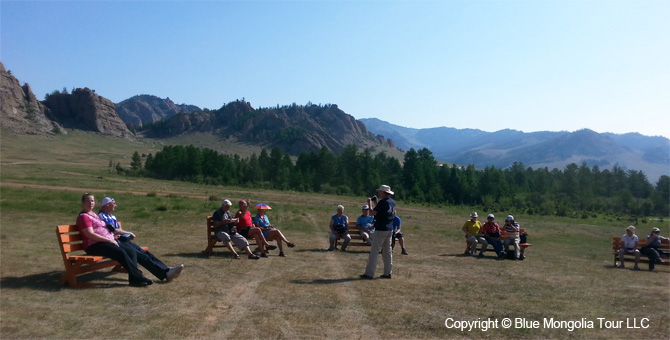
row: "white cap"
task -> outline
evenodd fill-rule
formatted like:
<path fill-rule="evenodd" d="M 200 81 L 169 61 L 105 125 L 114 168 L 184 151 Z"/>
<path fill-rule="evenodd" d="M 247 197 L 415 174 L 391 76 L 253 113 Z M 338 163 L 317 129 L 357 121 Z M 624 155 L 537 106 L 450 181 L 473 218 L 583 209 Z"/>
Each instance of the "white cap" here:
<path fill-rule="evenodd" d="M 222 206 L 224 205 L 228 206 L 232 206 L 232 202 L 230 200 L 226 199 L 222 202 Z"/>
<path fill-rule="evenodd" d="M 488 214 L 487 218 L 493 218 L 494 219 L 495 218 L 493 214 Z"/>
<path fill-rule="evenodd" d="M 101 202 L 100 207 L 102 207 L 110 203 L 115 202 L 115 200 L 113 198 L 109 197 L 104 197 Z"/>
<path fill-rule="evenodd" d="M 363 205 L 362 208 L 362 210 L 369 210 L 369 206 L 367 205 Z"/>
<path fill-rule="evenodd" d="M 470 215 L 470 217 L 478 217 L 478 216 L 477 212 L 472 212 Z"/>
<path fill-rule="evenodd" d="M 514 217 L 512 215 L 508 215 L 506 219 L 506 221 L 514 221 Z"/>

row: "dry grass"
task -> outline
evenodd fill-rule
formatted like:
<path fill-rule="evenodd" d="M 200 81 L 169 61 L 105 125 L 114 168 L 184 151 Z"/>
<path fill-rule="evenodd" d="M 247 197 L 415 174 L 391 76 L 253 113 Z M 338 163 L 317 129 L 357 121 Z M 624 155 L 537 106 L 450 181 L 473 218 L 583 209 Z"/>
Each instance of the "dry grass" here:
<path fill-rule="evenodd" d="M 70 165 L 65 149 L 89 137 L 67 137 L 49 149 L 40 141 L 25 139 L 17 146 L 3 135 L 0 195 L 0 289 L 1 316 L 0 335 L 3 339 L 124 338 L 171 339 L 189 338 L 337 339 L 554 338 L 601 339 L 638 338 L 667 339 L 670 332 L 670 268 L 663 266 L 655 272 L 613 269 L 610 238 L 622 235 L 624 227 L 517 215 L 532 244 L 526 261 L 501 261 L 460 256 L 465 244 L 459 230 L 469 210 L 399 205 L 410 256 L 402 256 L 395 250 L 393 280 L 360 281 L 368 255 L 363 248 L 351 248 L 350 252 L 326 252 L 328 221 L 337 204 L 344 204 L 350 217 L 356 216 L 363 198 L 330 196 L 206 186 L 122 177 L 104 173 L 107 155 L 131 154 L 135 145 L 131 142 L 91 156 L 93 166 L 79 158 Z M 91 191 L 99 198 L 112 194 L 120 204 L 116 216 L 139 237 L 135 240 L 172 266 L 183 262 L 187 266 L 182 276 L 174 282 L 141 289 L 128 287 L 122 274 L 98 272 L 83 276 L 81 280 L 97 283 L 97 289 L 75 290 L 57 285 L 63 270 L 54 230 L 57 224 L 73 223 L 84 191 Z M 200 253 L 205 247 L 205 219 L 221 202 L 207 200 L 212 195 L 233 200 L 247 198 L 272 205 L 269 216 L 298 247 L 287 250 L 287 258 L 272 257 L 257 261 L 232 259 L 224 249 L 209 257 Z M 525 318 L 529 320 L 590 320 L 596 322 L 595 329 L 506 329 L 463 331 L 445 328 L 444 321 L 448 317 L 458 320 Z M 596 319 L 618 320 L 650 318 L 649 329 L 599 329 Z M 669 224 L 657 222 L 667 236 Z M 31 156 L 15 150 L 37 150 Z M 651 229 L 652 223 L 639 229 Z"/>

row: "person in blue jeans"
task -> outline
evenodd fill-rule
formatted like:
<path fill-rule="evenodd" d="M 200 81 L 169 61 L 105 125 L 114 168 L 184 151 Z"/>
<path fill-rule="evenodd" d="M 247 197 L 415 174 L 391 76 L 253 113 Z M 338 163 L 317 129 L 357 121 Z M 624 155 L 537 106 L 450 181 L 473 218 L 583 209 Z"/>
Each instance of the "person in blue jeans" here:
<path fill-rule="evenodd" d="M 495 251 L 499 259 L 501 259 L 505 256 L 505 252 L 503 250 L 503 245 L 501 239 L 501 230 L 498 224 L 494 222 L 495 217 L 492 213 L 487 216 L 487 221 L 480 230 L 480 236 L 484 238 L 487 242 L 489 244 L 493 245 Z M 481 252 L 479 253 L 479 257 L 483 257 L 485 251 L 487 247 L 483 243 Z"/>
<path fill-rule="evenodd" d="M 409 255 L 406 251 L 405 246 L 404 236 L 401 231 L 401 221 L 400 217 L 396 216 L 395 216 L 393 220 L 393 229 L 392 244 L 392 248 L 393 250 L 395 244 L 395 240 L 397 239 L 399 244 L 400 244 L 402 250 L 401 253 L 403 255 Z"/>
<path fill-rule="evenodd" d="M 160 280 L 166 280 L 169 282 L 178 277 L 184 268 L 183 264 L 175 267 L 169 267 L 148 251 L 143 249 L 131 241 L 136 236 L 132 233 L 122 229 L 120 224 L 112 213 L 115 211 L 116 205 L 114 198 L 108 197 L 103 198 L 98 216 L 104 221 L 113 226 L 116 230 L 115 234 L 120 234 L 117 240 L 120 247 L 124 249 L 132 249 L 137 255 L 137 263 L 145 268 Z"/>
<path fill-rule="evenodd" d="M 655 264 L 664 263 L 660 256 L 669 256 L 666 252 L 659 250 L 660 245 L 663 240 L 667 240 L 667 238 L 660 236 L 660 228 L 653 228 L 650 234 L 646 239 L 647 243 L 644 247 L 640 248 L 640 253 L 647 256 L 649 259 L 649 271 L 653 271 L 655 268 Z"/>

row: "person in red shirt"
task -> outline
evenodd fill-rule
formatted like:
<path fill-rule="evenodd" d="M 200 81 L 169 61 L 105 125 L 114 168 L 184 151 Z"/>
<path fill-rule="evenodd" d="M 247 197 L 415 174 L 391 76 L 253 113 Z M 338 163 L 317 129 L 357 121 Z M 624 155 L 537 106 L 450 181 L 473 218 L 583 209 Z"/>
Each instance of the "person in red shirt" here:
<path fill-rule="evenodd" d="M 493 214 L 489 214 L 487 217 L 487 223 L 484 224 L 480 230 L 480 237 L 482 237 L 486 240 L 488 244 L 483 244 L 481 252 L 479 253 L 479 257 L 483 257 L 486 249 L 489 244 L 493 245 L 495 251 L 499 258 L 503 258 L 505 255 L 501 239 L 501 230 L 497 223 L 493 222 L 495 218 Z"/>

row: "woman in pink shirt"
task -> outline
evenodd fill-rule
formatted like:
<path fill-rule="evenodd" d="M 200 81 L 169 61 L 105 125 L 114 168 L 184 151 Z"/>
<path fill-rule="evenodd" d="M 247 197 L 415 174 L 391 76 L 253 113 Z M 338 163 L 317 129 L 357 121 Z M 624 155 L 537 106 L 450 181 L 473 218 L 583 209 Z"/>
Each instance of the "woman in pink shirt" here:
<path fill-rule="evenodd" d="M 143 287 L 152 284 L 153 281 L 143 276 L 141 271 L 137 268 L 136 253 L 133 251 L 125 250 L 119 246 L 116 240 L 114 232 L 114 227 L 108 228 L 106 223 L 96 214 L 93 211 L 95 204 L 95 200 L 93 194 L 84 194 L 82 197 L 82 210 L 77 218 L 76 224 L 82 237 L 84 251 L 89 255 L 103 256 L 119 262 L 128 272 L 129 276 L 129 285 L 137 287 Z"/>

